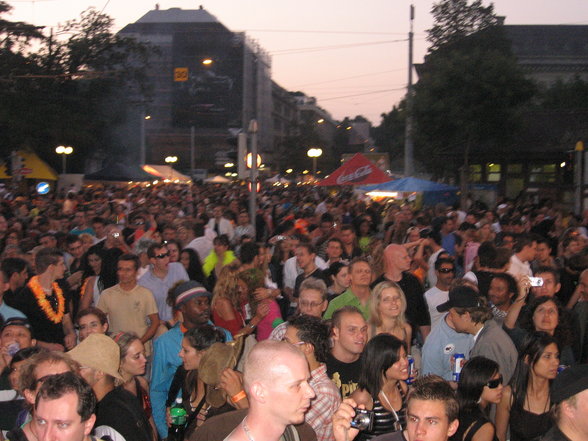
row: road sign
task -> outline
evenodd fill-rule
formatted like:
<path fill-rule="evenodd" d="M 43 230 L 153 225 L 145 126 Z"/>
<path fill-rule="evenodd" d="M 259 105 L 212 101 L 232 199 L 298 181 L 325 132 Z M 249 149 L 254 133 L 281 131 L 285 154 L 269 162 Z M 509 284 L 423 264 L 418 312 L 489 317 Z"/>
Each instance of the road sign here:
<path fill-rule="evenodd" d="M 188 80 L 188 68 L 186 67 L 177 67 L 179 68 L 174 68 L 174 82 L 184 82 Z"/>
<path fill-rule="evenodd" d="M 36 185 L 36 190 L 38 193 L 43 195 L 48 193 L 50 190 L 50 185 L 46 182 L 41 182 Z"/>

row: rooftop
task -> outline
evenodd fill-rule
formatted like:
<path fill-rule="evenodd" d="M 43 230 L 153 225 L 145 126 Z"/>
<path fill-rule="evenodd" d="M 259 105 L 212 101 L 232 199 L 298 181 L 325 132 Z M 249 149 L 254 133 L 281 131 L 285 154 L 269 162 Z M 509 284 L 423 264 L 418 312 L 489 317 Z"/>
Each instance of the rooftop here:
<path fill-rule="evenodd" d="M 512 48 L 514 55 L 519 58 L 530 57 L 543 57 L 588 58 L 588 25 L 505 25 L 504 28 L 508 37 L 512 42 Z"/>
<path fill-rule="evenodd" d="M 216 17 L 211 14 L 200 6 L 200 9 L 190 10 L 186 10 L 176 7 L 165 10 L 160 10 L 157 4 L 156 9 L 155 9 L 148 12 L 135 23 L 219 23 Z"/>

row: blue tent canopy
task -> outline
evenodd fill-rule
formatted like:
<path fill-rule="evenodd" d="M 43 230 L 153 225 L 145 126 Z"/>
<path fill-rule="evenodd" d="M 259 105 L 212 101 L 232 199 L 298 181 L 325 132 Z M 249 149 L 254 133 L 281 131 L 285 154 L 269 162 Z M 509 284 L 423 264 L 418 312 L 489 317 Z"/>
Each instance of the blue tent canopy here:
<path fill-rule="evenodd" d="M 423 204 L 426 206 L 433 206 L 440 202 L 443 202 L 450 205 L 457 201 L 457 187 L 435 182 L 419 179 L 412 177 L 407 177 L 380 184 L 361 187 L 361 190 L 368 192 L 371 191 L 410 192 L 423 192 Z"/>
<path fill-rule="evenodd" d="M 424 180 L 412 177 L 407 177 L 380 184 L 365 186 L 360 189 L 367 191 L 386 191 L 409 192 L 435 192 L 458 191 L 457 187 L 431 181 Z"/>

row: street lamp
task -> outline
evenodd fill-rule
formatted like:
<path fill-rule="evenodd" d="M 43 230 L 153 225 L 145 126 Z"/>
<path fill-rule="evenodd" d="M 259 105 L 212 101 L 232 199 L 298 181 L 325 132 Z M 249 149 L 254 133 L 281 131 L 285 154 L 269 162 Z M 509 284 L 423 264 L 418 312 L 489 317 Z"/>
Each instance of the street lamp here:
<path fill-rule="evenodd" d="M 174 164 L 178 161 L 178 157 L 176 156 L 168 156 L 165 158 L 165 162 L 168 164 L 170 164 L 170 176 L 169 180 L 171 181 L 173 177 L 173 164 Z"/>
<path fill-rule="evenodd" d="M 62 155 L 62 174 L 66 174 L 66 161 L 67 155 L 69 155 L 73 153 L 73 148 L 70 146 L 60 146 L 56 147 L 55 152 L 60 155 Z"/>
<path fill-rule="evenodd" d="M 316 174 L 317 164 L 317 158 L 321 156 L 323 152 L 322 153 L 322 149 L 318 148 L 310 148 L 307 152 L 308 157 L 312 158 L 313 160 L 313 176 L 317 175 Z"/>

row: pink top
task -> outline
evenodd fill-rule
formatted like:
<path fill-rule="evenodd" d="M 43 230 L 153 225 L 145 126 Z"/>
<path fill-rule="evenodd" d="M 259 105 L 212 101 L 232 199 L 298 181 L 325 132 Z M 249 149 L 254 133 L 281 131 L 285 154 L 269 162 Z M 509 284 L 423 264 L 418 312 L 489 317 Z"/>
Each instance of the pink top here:
<path fill-rule="evenodd" d="M 278 303 L 274 300 L 271 300 L 269 304 L 269 312 L 257 326 L 257 341 L 268 339 L 273 329 L 281 323 L 284 322 L 283 321 Z"/>

